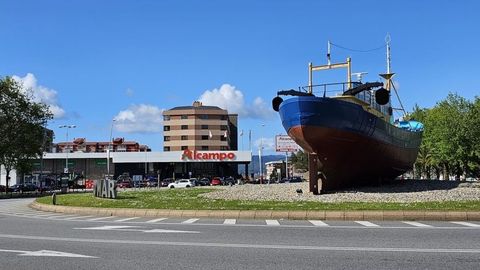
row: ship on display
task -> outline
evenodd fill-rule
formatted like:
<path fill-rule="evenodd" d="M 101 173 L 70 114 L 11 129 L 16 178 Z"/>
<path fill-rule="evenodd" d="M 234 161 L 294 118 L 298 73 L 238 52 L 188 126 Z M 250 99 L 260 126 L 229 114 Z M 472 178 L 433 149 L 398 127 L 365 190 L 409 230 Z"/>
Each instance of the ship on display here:
<path fill-rule="evenodd" d="M 378 184 L 385 180 L 393 179 L 411 169 L 416 159 L 421 141 L 423 130 L 423 124 L 416 121 L 395 121 L 393 117 L 393 110 L 404 110 L 399 98 L 400 109 L 391 108 L 391 93 L 398 95 L 392 80 L 394 73 L 390 72 L 390 39 L 386 40 L 387 60 L 387 72 L 379 75 L 383 78 L 382 82 L 370 82 L 362 83 L 360 78 L 357 82 L 352 82 L 351 59 L 347 58 L 344 63 L 330 63 L 330 41 L 328 44 L 327 65 L 315 66 L 309 63 L 309 85 L 297 89 L 278 91 L 277 96 L 272 101 L 273 109 L 279 113 L 284 127 L 290 137 L 309 154 L 310 191 L 316 193 L 363 185 Z M 347 82 L 313 85 L 312 80 L 314 71 L 327 70 L 336 68 L 347 68 Z M 281 96 L 290 96 L 283 100 Z"/>

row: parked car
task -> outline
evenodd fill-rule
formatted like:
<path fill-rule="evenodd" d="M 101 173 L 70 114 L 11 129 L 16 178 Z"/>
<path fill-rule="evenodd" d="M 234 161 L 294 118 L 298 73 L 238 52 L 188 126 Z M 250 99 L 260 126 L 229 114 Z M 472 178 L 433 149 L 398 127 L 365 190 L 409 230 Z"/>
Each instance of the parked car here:
<path fill-rule="evenodd" d="M 168 187 L 169 188 L 189 188 L 194 186 L 194 184 L 188 179 L 182 179 L 180 180 L 179 180 L 169 184 Z"/>
<path fill-rule="evenodd" d="M 210 185 L 214 186 L 217 185 L 222 185 L 222 181 L 220 177 L 215 177 L 211 180 Z"/>
<path fill-rule="evenodd" d="M 198 186 L 199 184 L 198 183 L 198 179 L 196 178 L 190 178 L 189 180 L 192 182 L 193 186 Z"/>
<path fill-rule="evenodd" d="M 200 178 L 202 179 L 198 180 L 198 184 L 201 186 L 209 186 L 210 184 L 210 179 L 206 178 Z"/>
<path fill-rule="evenodd" d="M 223 182 L 222 180 L 223 185 L 233 185 L 237 182 L 236 181 L 233 177 L 227 177 L 225 178 L 224 178 Z"/>
<path fill-rule="evenodd" d="M 0 185 L 0 192 L 6 192 L 7 189 L 6 186 L 2 185 Z M 10 188 L 8 188 L 8 192 L 12 192 L 12 189 Z"/>
<path fill-rule="evenodd" d="M 163 179 L 160 184 L 162 188 L 163 187 L 168 187 L 169 184 L 175 181 L 173 178 L 165 178 L 167 179 Z"/>
<path fill-rule="evenodd" d="M 10 190 L 13 192 L 22 192 L 23 190 L 23 185 L 19 184 L 15 184 L 11 186 L 10 185 Z"/>
<path fill-rule="evenodd" d="M 117 182 L 117 187 L 120 188 L 131 188 L 131 186 L 132 186 L 130 181 L 119 181 L 121 182 Z"/>

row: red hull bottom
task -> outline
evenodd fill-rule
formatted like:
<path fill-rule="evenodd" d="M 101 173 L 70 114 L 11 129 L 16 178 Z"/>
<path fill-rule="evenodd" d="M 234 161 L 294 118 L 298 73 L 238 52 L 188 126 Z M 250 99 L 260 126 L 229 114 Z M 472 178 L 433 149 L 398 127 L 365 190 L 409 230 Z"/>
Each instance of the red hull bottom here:
<path fill-rule="evenodd" d="M 383 181 L 393 179 L 410 169 L 416 158 L 418 149 L 408 148 L 402 148 L 350 132 L 335 129 L 312 126 L 296 126 L 289 129 L 288 134 L 304 149 L 310 153 L 316 153 L 319 160 L 318 169 L 322 173 L 320 189 L 322 192 L 363 185 L 379 184 Z"/>

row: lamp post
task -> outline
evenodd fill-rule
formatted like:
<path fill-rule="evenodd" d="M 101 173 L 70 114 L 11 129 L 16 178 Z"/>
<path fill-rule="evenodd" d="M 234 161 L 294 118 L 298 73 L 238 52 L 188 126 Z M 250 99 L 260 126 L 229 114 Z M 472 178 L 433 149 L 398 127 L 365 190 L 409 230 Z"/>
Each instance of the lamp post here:
<path fill-rule="evenodd" d="M 259 155 L 259 160 L 260 178 L 260 182 L 262 185 L 263 181 L 263 174 L 262 157 L 263 144 L 263 140 L 262 136 L 263 132 L 261 132 L 260 138 Z M 262 131 L 263 131 L 263 126 L 264 128 L 265 124 L 261 124 L 262 128 Z"/>
<path fill-rule="evenodd" d="M 69 147 L 69 143 L 68 139 L 69 129 L 72 128 L 76 128 L 76 125 L 62 125 L 58 127 L 61 128 L 66 128 L 66 149 L 67 147 L 66 156 L 66 165 L 64 169 L 64 173 L 69 173 L 68 159 Z"/>
<path fill-rule="evenodd" d="M 107 152 L 107 178 L 111 177 L 110 176 L 110 146 L 111 148 L 112 139 L 113 125 L 116 120 L 115 117 L 113 120 L 112 118 L 110 133 L 110 137 Z"/>

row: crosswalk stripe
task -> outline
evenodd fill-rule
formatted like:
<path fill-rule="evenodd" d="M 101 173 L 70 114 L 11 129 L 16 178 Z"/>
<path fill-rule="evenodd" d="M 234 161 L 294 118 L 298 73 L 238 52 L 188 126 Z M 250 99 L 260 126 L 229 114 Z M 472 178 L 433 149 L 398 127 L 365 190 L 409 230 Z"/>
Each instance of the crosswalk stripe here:
<path fill-rule="evenodd" d="M 419 227 L 431 227 L 433 226 L 417 222 L 411 221 L 402 221 L 403 223 L 414 226 Z"/>
<path fill-rule="evenodd" d="M 480 224 L 476 224 L 468 222 L 451 222 L 451 223 L 465 226 L 472 227 L 480 227 Z"/>
<path fill-rule="evenodd" d="M 236 224 L 236 219 L 225 219 L 224 223 L 223 224 L 233 225 Z"/>
<path fill-rule="evenodd" d="M 189 219 L 182 222 L 180 223 L 186 224 L 190 224 L 195 222 L 199 220 L 198 218 L 191 218 L 193 219 Z"/>
<path fill-rule="evenodd" d="M 266 224 L 270 226 L 278 226 L 281 224 L 276 220 L 266 220 Z"/>
<path fill-rule="evenodd" d="M 113 218 L 116 216 L 109 216 L 105 217 L 102 217 L 90 219 L 87 220 L 89 221 L 94 221 L 103 220 L 111 218 Z"/>
<path fill-rule="evenodd" d="M 380 226 L 371 222 L 365 221 L 356 221 L 354 222 L 364 226 L 369 227 L 378 227 Z"/>
<path fill-rule="evenodd" d="M 166 218 L 158 218 L 157 219 L 153 219 L 151 220 L 145 222 L 147 223 L 154 223 L 162 221 L 168 219 Z"/>
<path fill-rule="evenodd" d="M 313 224 L 315 226 L 329 226 L 328 224 L 320 220 L 309 220 L 309 222 Z"/>
<path fill-rule="evenodd" d="M 132 220 L 140 218 L 138 217 L 129 217 L 131 218 L 127 218 L 116 220 L 114 221 L 116 222 L 123 222 Z"/>

